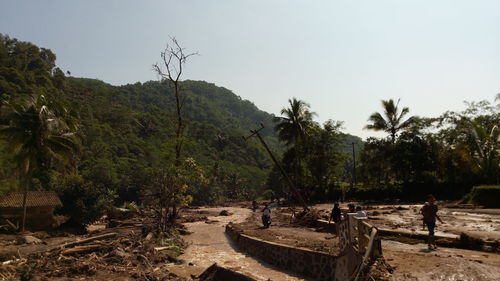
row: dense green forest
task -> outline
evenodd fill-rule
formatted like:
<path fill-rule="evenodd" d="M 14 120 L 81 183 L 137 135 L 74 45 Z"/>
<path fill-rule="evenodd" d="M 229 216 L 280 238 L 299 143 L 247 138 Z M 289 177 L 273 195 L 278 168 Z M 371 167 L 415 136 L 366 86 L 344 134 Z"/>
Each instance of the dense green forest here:
<path fill-rule="evenodd" d="M 2 94 L 3 112 L 1 121 L 4 126 L 12 125 L 9 115 L 9 106 L 16 104 L 26 107 L 26 99 L 43 96 L 44 101 L 33 105 L 36 112 L 37 106 L 47 106 L 53 110 L 53 114 L 67 125 L 52 134 L 73 134 L 69 139 L 76 144 L 67 161 L 59 161 L 64 165 L 57 165 L 56 150 L 41 148 L 36 160 L 38 164 L 28 184 L 30 189 L 59 189 L 84 183 L 101 192 L 118 203 L 126 201 L 140 201 L 150 182 L 155 169 L 165 167 L 174 161 L 175 131 L 174 97 L 168 82 L 154 81 L 117 86 L 93 79 L 67 77 L 55 64 L 56 56 L 49 50 L 2 35 L 0 49 L 0 90 Z M 264 125 L 261 135 L 279 159 L 286 146 L 279 142 L 275 129 L 274 116 L 260 110 L 252 103 L 239 97 L 229 90 L 207 82 L 184 80 L 181 85 L 185 90 L 183 104 L 183 116 L 186 120 L 183 154 L 193 159 L 203 172 L 204 181 L 189 186 L 188 192 L 196 204 L 213 204 L 231 200 L 253 199 L 264 195 L 272 189 L 281 194 L 288 188 L 278 189 L 269 185 L 268 175 L 274 165 L 261 143 L 255 138 L 243 139 L 250 131 Z M 14 147 L 6 143 L 19 141 L 16 137 L 3 134 L 0 174 L 0 192 L 20 189 L 22 176 L 16 154 L 20 147 Z M 337 132 L 339 139 L 333 148 L 341 154 L 352 150 L 351 143 L 355 141 L 357 150 L 363 145 L 360 138 Z M 34 124 L 43 128 L 49 124 Z"/>
<path fill-rule="evenodd" d="M 56 56 L 49 50 L 0 34 L 0 193 L 16 190 L 55 189 L 63 199 L 83 210 L 92 204 L 98 208 L 100 203 L 147 202 L 152 195 L 161 200 L 172 200 L 172 206 L 189 204 L 215 204 L 231 200 L 250 200 L 260 197 L 291 196 L 289 185 L 256 137 L 244 139 L 254 129 L 264 126 L 260 133 L 299 192 L 308 200 L 336 200 L 340 198 L 367 199 L 399 198 L 417 200 L 430 191 L 443 198 L 460 198 L 476 184 L 499 184 L 499 151 L 500 97 L 496 96 L 496 104 L 487 101 L 469 102 L 462 112 L 446 112 L 435 118 L 409 116 L 410 110 L 391 99 L 382 101 L 382 111 L 367 115 L 366 129 L 387 132 L 387 138 L 370 138 L 364 142 L 359 138 L 342 132 L 342 122 L 330 120 L 321 125 L 314 120 L 314 113 L 306 102 L 293 98 L 283 107 L 280 116 L 274 116 L 260 110 L 252 103 L 239 97 L 229 90 L 207 82 L 185 80 L 179 81 L 183 99 L 177 100 L 170 80 L 114 86 L 98 80 L 72 77 L 56 67 Z M 182 106 L 183 130 L 179 135 L 176 111 L 176 101 Z M 175 152 L 182 142 L 182 157 Z"/>

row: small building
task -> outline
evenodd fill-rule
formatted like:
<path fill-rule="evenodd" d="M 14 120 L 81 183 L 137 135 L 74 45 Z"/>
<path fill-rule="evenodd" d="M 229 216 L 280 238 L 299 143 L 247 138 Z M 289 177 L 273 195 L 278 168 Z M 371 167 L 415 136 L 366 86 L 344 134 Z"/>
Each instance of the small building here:
<path fill-rule="evenodd" d="M 63 205 L 56 193 L 52 191 L 30 191 L 27 193 L 26 204 L 27 209 L 26 214 L 26 228 L 32 230 L 40 230 L 49 229 L 55 226 L 55 222 L 53 214 L 55 208 Z M 0 218 L 8 219 L 14 224 L 18 223 L 21 227 L 23 211 L 23 200 L 24 192 L 15 192 L 0 196 Z"/>

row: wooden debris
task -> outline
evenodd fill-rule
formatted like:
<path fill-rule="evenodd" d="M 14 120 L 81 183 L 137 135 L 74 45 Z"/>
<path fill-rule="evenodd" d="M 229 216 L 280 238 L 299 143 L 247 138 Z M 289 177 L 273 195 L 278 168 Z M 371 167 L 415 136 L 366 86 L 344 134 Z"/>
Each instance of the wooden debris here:
<path fill-rule="evenodd" d="M 84 252 L 93 251 L 102 248 L 102 245 L 96 244 L 93 244 L 89 245 L 85 245 L 77 246 L 73 248 L 67 249 L 62 251 L 61 254 L 69 254 L 80 253 Z"/>
<path fill-rule="evenodd" d="M 161 251 L 173 248 L 176 246 L 166 246 L 164 247 L 155 247 L 154 250 L 157 251 Z"/>
<path fill-rule="evenodd" d="M 109 233 L 105 234 L 99 235 L 84 239 L 68 243 L 65 244 L 61 246 L 61 248 L 65 248 L 72 247 L 78 245 L 84 244 L 89 242 L 101 239 L 105 239 L 114 237 L 118 234 L 116 233 Z"/>

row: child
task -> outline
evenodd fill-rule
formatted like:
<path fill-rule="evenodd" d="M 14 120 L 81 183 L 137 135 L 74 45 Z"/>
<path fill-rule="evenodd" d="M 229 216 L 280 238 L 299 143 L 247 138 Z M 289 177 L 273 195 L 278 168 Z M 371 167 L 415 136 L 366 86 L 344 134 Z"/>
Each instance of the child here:
<path fill-rule="evenodd" d="M 436 218 L 440 223 L 444 223 L 443 222 L 437 214 L 438 210 L 438 208 L 435 204 L 436 198 L 432 195 L 428 195 L 426 204 L 422 207 L 421 212 L 423 216 L 423 220 L 428 229 L 429 233 L 428 243 L 428 247 L 431 251 L 433 249 L 437 249 L 437 248 L 434 235 L 435 234 Z"/>

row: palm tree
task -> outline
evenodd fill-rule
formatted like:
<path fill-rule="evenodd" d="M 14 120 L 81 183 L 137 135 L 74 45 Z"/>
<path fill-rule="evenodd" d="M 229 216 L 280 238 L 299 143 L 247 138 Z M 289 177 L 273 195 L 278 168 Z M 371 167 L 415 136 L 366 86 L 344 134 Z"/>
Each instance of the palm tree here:
<path fill-rule="evenodd" d="M 281 109 L 281 114 L 285 117 L 276 117 L 274 120 L 277 124 L 274 129 L 278 132 L 278 136 L 281 141 L 285 141 L 287 145 L 296 144 L 305 139 L 309 133 L 310 129 L 313 128 L 314 123 L 311 118 L 316 114 L 313 112 L 309 111 L 309 105 L 304 101 L 293 98 L 288 100 L 290 107 Z"/>
<path fill-rule="evenodd" d="M 0 126 L 0 137 L 4 138 L 8 145 L 7 149 L 13 153 L 15 161 L 19 171 L 20 183 L 24 192 L 23 203 L 22 232 L 25 228 L 26 214 L 26 202 L 27 194 L 32 178 L 34 172 L 54 167 L 67 167 L 74 163 L 74 153 L 79 148 L 74 133 L 76 127 L 73 123 L 59 117 L 55 110 L 51 110 L 44 95 L 36 95 L 20 102 L 6 102 L 7 108 L 4 113 L 8 125 Z M 61 107 L 59 112 L 65 112 L 65 109 Z M 57 108 L 56 104 L 52 104 L 53 108 Z"/>
<path fill-rule="evenodd" d="M 294 191 L 296 186 L 300 186 L 301 180 L 300 173 L 302 165 L 300 159 L 301 145 L 304 144 L 310 132 L 314 127 L 315 124 L 311 118 L 316 114 L 309 110 L 309 105 L 304 101 L 293 98 L 288 100 L 290 107 L 281 109 L 282 117 L 277 117 L 273 120 L 277 123 L 275 129 L 278 133 L 278 138 L 286 143 L 287 146 L 291 146 L 288 151 L 284 153 L 283 161 L 288 163 L 288 167 L 293 171 L 293 179 L 295 185 L 291 187 Z M 300 200 L 300 193 L 295 191 L 298 195 Z"/>
<path fill-rule="evenodd" d="M 412 125 L 416 119 L 416 117 L 412 116 L 407 119 L 404 122 L 403 119 L 409 112 L 409 108 L 404 106 L 400 112 L 399 109 L 399 98 L 397 104 L 394 104 L 394 102 L 391 98 L 390 100 L 382 100 L 382 105 L 384 110 L 383 115 L 378 112 L 373 113 L 368 120 L 372 123 L 365 126 L 365 129 L 368 129 L 376 131 L 384 131 L 389 133 L 391 138 L 391 142 L 395 143 L 397 132 L 408 129 Z"/>
<path fill-rule="evenodd" d="M 493 125 L 492 128 L 486 128 L 486 126 L 482 126 L 479 122 L 471 120 L 469 123 L 469 133 L 472 137 L 474 144 L 471 148 L 473 152 L 473 157 L 476 161 L 477 165 L 481 171 L 484 178 L 488 181 L 497 182 L 498 180 L 498 169 L 499 165 L 498 160 L 498 153 L 500 134 L 500 128 L 498 124 Z"/>

